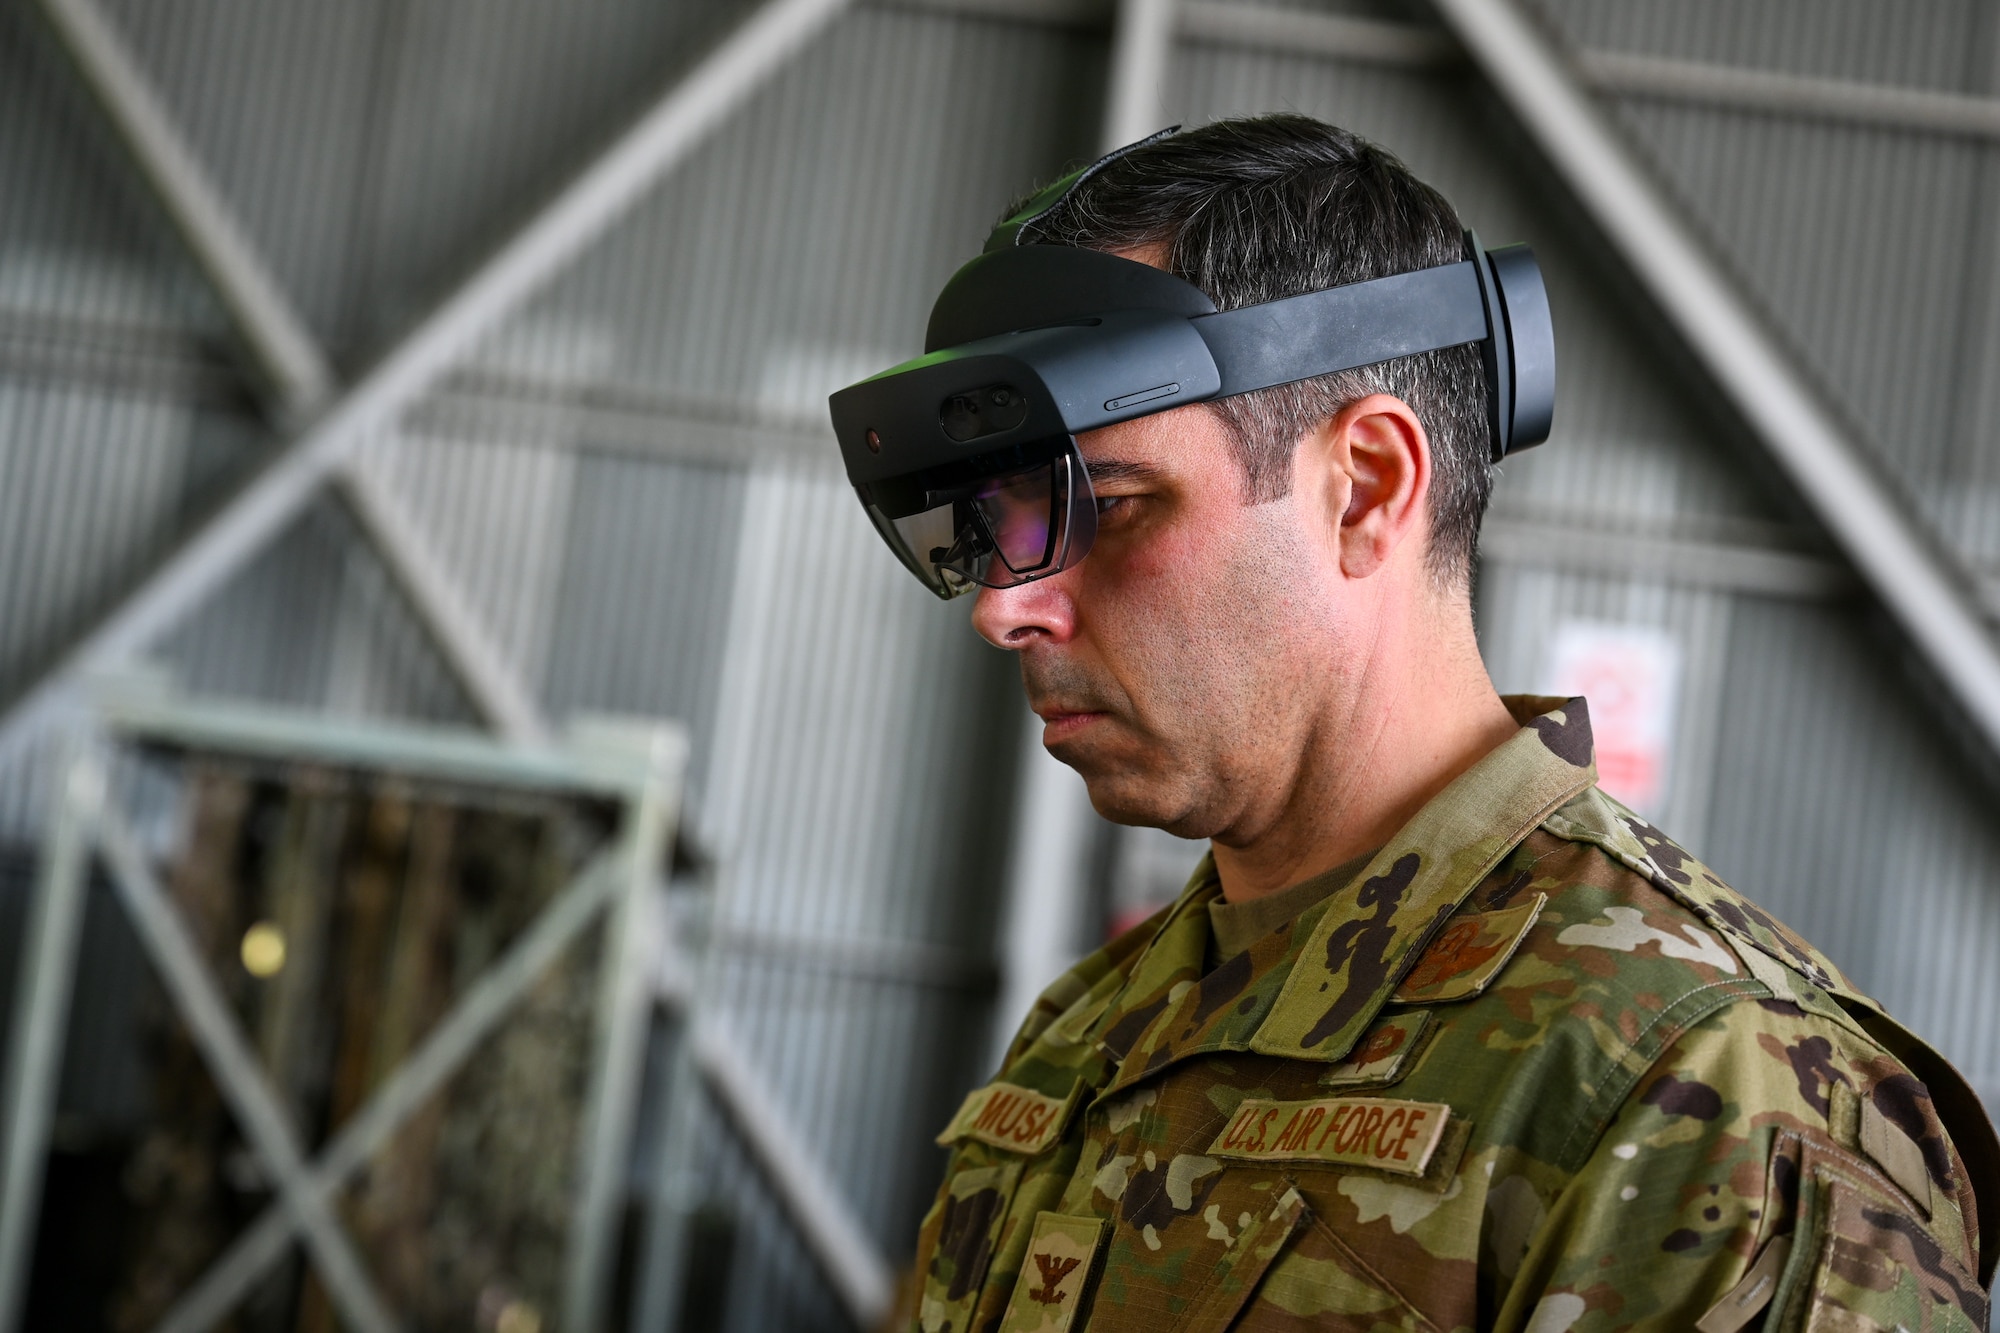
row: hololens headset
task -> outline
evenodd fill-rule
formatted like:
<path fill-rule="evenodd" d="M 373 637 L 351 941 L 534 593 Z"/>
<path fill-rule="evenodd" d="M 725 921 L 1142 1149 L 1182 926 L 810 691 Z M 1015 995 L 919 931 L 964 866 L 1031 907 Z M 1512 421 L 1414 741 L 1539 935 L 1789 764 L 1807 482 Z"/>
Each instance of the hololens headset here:
<path fill-rule="evenodd" d="M 1076 247 L 1018 244 L 1023 231 L 1109 162 L 1174 130 L 1121 149 L 1046 188 L 993 231 L 982 254 L 955 273 L 933 307 L 923 355 L 831 395 L 831 413 L 847 472 L 873 524 L 904 564 L 940 598 L 952 598 L 979 586 L 1005 587 L 1049 576 L 1085 558 L 1097 531 L 1097 505 L 1075 434 L 1136 417 L 1433 350 L 1477 342 L 1484 356 L 1493 460 L 1547 439 L 1554 401 L 1553 331 L 1543 279 L 1532 253 L 1523 244 L 1482 252 L 1468 231 L 1465 260 L 1221 312 L 1191 283 L 1143 263 Z"/>

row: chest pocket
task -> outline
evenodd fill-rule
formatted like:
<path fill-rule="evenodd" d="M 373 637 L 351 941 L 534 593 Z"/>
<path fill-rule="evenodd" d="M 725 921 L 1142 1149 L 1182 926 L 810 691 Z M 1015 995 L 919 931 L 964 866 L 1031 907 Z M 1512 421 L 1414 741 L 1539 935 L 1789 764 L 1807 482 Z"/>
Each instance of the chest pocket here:
<path fill-rule="evenodd" d="M 937 1239 L 918 1308 L 918 1324 L 923 1333 L 964 1333 L 984 1287 L 986 1276 L 1026 1164 L 1023 1158 L 1011 1157 L 991 1165 L 955 1171 L 934 1207 L 939 1211 Z"/>
<path fill-rule="evenodd" d="M 1408 1330 L 1414 1333 L 1438 1333 L 1438 1326 L 1405 1297 L 1356 1246 L 1309 1209 L 1285 1246 L 1273 1256 L 1259 1283 L 1245 1293 L 1246 1299 L 1225 1326 L 1236 1333 L 1291 1333 L 1301 1327 L 1345 1333 L 1373 1333 L 1386 1329 Z"/>
<path fill-rule="evenodd" d="M 1261 1218 L 1254 1218 L 1231 1243 L 1229 1250 L 1207 1281 L 1177 1327 L 1199 1333 L 1239 1326 L 1236 1319 L 1260 1287 L 1275 1262 L 1314 1222 L 1310 1208 L 1296 1189 L 1288 1184 Z"/>
<path fill-rule="evenodd" d="M 1312 1221 L 1311 1210 L 1299 1192 L 1280 1176 L 1230 1170 L 1211 1180 L 1189 1211 L 1169 1223 L 1141 1218 L 1121 1209 L 1107 1252 L 1086 1328 L 1092 1333 L 1217 1333 L 1232 1327 L 1275 1261 Z"/>

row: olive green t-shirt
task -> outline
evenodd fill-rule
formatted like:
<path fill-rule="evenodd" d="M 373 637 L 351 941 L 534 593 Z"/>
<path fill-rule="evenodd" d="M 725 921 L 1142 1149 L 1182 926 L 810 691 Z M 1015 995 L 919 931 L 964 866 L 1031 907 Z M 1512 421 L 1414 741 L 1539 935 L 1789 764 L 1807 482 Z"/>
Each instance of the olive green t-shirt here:
<path fill-rule="evenodd" d="M 1233 903 L 1220 898 L 1208 904 L 1211 966 L 1226 961 L 1247 950 L 1257 940 L 1298 917 L 1302 912 L 1347 886 L 1376 854 L 1371 851 L 1301 882 L 1261 897 Z"/>

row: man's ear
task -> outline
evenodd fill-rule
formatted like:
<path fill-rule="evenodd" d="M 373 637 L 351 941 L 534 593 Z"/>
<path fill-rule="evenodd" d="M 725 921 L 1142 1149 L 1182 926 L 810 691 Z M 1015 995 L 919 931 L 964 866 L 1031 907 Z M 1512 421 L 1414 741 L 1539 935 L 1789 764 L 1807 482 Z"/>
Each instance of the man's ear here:
<path fill-rule="evenodd" d="M 1322 426 L 1317 444 L 1324 453 L 1328 504 L 1342 571 L 1349 578 L 1367 578 L 1387 566 L 1400 550 L 1420 559 L 1426 532 L 1432 461 L 1428 436 L 1413 410 L 1398 397 L 1376 393 L 1351 403 Z"/>

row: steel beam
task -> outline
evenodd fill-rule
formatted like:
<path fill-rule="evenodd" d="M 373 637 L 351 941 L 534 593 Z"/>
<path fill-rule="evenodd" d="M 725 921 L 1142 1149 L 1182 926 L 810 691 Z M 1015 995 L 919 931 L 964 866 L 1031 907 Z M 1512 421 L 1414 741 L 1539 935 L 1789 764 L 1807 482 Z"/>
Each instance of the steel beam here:
<path fill-rule="evenodd" d="M 118 32 L 90 0 L 38 0 L 40 10 L 189 249 L 196 264 L 211 283 L 251 359 L 276 419 L 284 424 L 300 420 L 325 399 L 335 381 L 322 350 L 248 239 Z"/>
<path fill-rule="evenodd" d="M 1106 93 L 1103 145 L 1107 151 L 1148 136 L 1163 127 L 1164 88 L 1173 52 L 1177 0 L 1118 0 L 1113 34 L 1109 80 Z"/>
<path fill-rule="evenodd" d="M 217 1088 L 273 1182 L 345 1325 L 369 1333 L 386 1333 L 398 1327 L 326 1197 L 310 1190 L 300 1138 L 261 1070 L 260 1065 L 185 928 L 153 876 L 135 838 L 111 810 L 99 813 L 97 839 L 116 889 L 167 990 L 216 1080 Z"/>
<path fill-rule="evenodd" d="M 731 1038 L 712 1026 L 696 1023 L 690 1031 L 694 1059 L 704 1078 L 737 1127 L 747 1148 L 796 1224 L 824 1274 L 858 1328 L 878 1328 L 894 1300 L 894 1270 L 867 1238 L 867 1230 L 848 1208 L 840 1191 L 812 1159 L 799 1152 L 800 1135 L 776 1109 L 776 1102 Z"/>
<path fill-rule="evenodd" d="M 1625 52 L 1586 50 L 1575 53 L 1575 72 L 1582 81 L 1605 93 L 1769 113 L 1876 128 L 2000 140 L 2000 99 Z M 1466 52 L 1450 32 L 1424 25 L 1278 7 L 1247 6 L 1220 0 L 1183 0 L 1180 35 L 1216 45 L 1316 56 L 1423 72 L 1464 65 Z"/>
<path fill-rule="evenodd" d="M 42 8 L 115 132 L 223 305 L 251 362 L 253 377 L 268 391 L 272 416 L 281 423 L 300 420 L 328 394 L 334 381 L 324 350 L 296 313 L 222 195 L 112 25 L 90 0 L 40 0 Z M 478 711 L 506 738 L 526 742 L 544 741 L 549 730 L 534 699 L 390 490 L 356 459 L 342 471 L 342 489 L 350 507 Z"/>
<path fill-rule="evenodd" d="M 1464 65 L 1464 55 L 1450 36 L 1432 26 L 1325 13 L 1300 8 L 1241 4 L 1222 0 L 1182 0 L 1179 36 L 1218 46 L 1328 58 L 1414 70 L 1427 70 Z"/>
<path fill-rule="evenodd" d="M 653 962 L 662 946 L 653 896 L 656 874 L 671 843 L 681 795 L 677 778 L 670 784 L 655 777 L 626 806 L 617 857 L 621 890 L 604 936 L 598 1003 L 598 1047 L 594 1078 L 585 1107 L 579 1159 L 580 1199 L 570 1247 L 563 1328 L 594 1330 L 605 1328 L 611 1303 L 617 1245 L 652 1002 Z M 655 765 L 655 774 L 677 774 L 685 768 L 684 753 Z"/>
<path fill-rule="evenodd" d="M 1577 60 L 1584 80 L 1606 92 L 1863 125 L 1979 139 L 2000 139 L 2000 100 L 1990 98 L 1608 51 L 1583 52 Z"/>
<path fill-rule="evenodd" d="M 1580 527 L 1574 524 L 1489 514 L 1479 532 L 1479 555 L 1482 567 L 1490 563 L 1551 569 L 1582 574 L 1632 578 L 1760 596 L 1805 600 L 1824 600 L 1849 595 L 1856 585 L 1845 565 L 1824 557 L 1778 546 Z"/>
<path fill-rule="evenodd" d="M 339 490 L 359 524 L 477 710 L 503 738 L 524 744 L 544 744 L 551 730 L 536 699 L 463 594 L 454 578 L 422 536 L 420 526 L 388 485 L 358 459 L 340 469 Z"/>
<path fill-rule="evenodd" d="M 727 1027 L 712 1017 L 697 1018 L 693 1010 L 701 983 L 688 956 L 668 931 L 656 958 L 655 997 L 662 1007 L 682 1020 L 681 1046 L 675 1069 L 700 1075 L 856 1326 L 863 1329 L 878 1328 L 894 1300 L 894 1271 L 817 1160 L 800 1146 L 805 1141 Z M 694 1122 L 685 1103 L 676 1106 L 663 1138 L 656 1187 L 670 1206 L 686 1206 L 675 1172 L 686 1168 Z M 656 1317 L 670 1311 L 679 1291 L 678 1273 L 663 1281 L 649 1271 L 642 1307 Z M 659 1243 L 661 1232 L 678 1241 L 685 1229 L 657 1224 L 648 1255 L 649 1266 L 676 1266 L 684 1256 Z M 657 1318 L 640 1327 L 661 1327 Z"/>
<path fill-rule="evenodd" d="M 681 1312 L 685 1309 L 694 1223 L 703 1201 L 702 1162 L 712 1155 L 699 1140 L 706 1119 L 701 1074 L 693 1056 L 687 1008 L 695 987 L 690 982 L 675 986 L 671 1001 L 664 986 L 656 994 L 667 1014 L 672 1044 L 653 1144 L 647 1208 L 638 1255 L 639 1272 L 632 1325 L 635 1330 L 679 1332 Z"/>
<path fill-rule="evenodd" d="M 1102 31 L 1109 26 L 1116 7 L 1116 0 L 870 0 L 870 8 L 942 14 L 1070 29 Z"/>
<path fill-rule="evenodd" d="M 45 1165 L 45 1146 L 56 1103 L 76 954 L 86 905 L 91 843 L 104 796 L 105 779 L 101 761 L 86 737 L 73 738 L 50 814 L 51 828 L 41 856 L 14 998 L 6 1057 L 4 1175 L 0 1177 L 0 1330 L 17 1329 L 25 1307 Z"/>
<path fill-rule="evenodd" d="M 1780 71 L 1618 52 L 1578 51 L 1576 62 L 1585 81 L 1602 91 L 1620 95 L 1720 106 L 1872 127 L 1985 139 L 2000 139 L 2000 98 L 1792 74 Z M 1179 37 L 1207 44 L 1269 53 L 1319 57 L 1412 70 L 1438 70 L 1465 66 L 1465 53 L 1449 34 L 1430 25 L 1323 12 L 1291 6 L 1248 4 L 1235 0 L 1180 0 Z M 1048 26 L 1103 30 L 1110 7 L 1102 0 L 872 0 L 875 7 L 938 12 Z"/>
<path fill-rule="evenodd" d="M 848 0 L 766 0 L 765 4 L 659 100 L 479 268 L 109 611 L 0 715 L 0 764 L 15 756 L 36 730 L 74 699 L 81 679 L 132 655 L 192 609 L 272 540 L 371 435 L 386 427 L 499 323 L 597 239 L 844 7 Z"/>
<path fill-rule="evenodd" d="M 344 1122 L 303 1177 L 300 1189 L 327 1201 L 374 1156 L 378 1147 L 416 1112 L 457 1072 L 544 972 L 602 913 L 621 885 L 613 859 L 607 854 L 587 865 L 490 968 L 474 982 L 460 1001 L 356 1113 Z M 154 1333 L 205 1333 L 226 1317 L 290 1246 L 299 1224 L 283 1204 L 272 1204 L 253 1221 L 166 1314 Z"/>
<path fill-rule="evenodd" d="M 2000 99 L 1622 52 L 1586 50 L 1575 54 L 1576 72 L 1583 82 L 1608 93 L 1959 137 L 2000 139 Z M 1180 35 L 1217 45 L 1317 56 L 1421 71 L 1463 66 L 1466 53 L 1451 33 L 1430 26 L 1279 7 L 1250 6 L 1219 0 L 1183 0 Z"/>
<path fill-rule="evenodd" d="M 798 512 L 800 487 L 810 485 L 776 467 L 750 466 L 744 481 L 728 599 L 728 620 L 722 643 L 709 765 L 695 832 L 702 843 L 714 850 L 725 876 L 737 857 L 740 839 L 757 794 L 753 758 L 761 753 L 759 728 L 769 720 L 763 692 L 781 610 L 779 590 L 785 586 L 787 538 Z"/>
<path fill-rule="evenodd" d="M 1899 500 L 1895 487 L 1761 320 L 1630 150 L 1573 67 L 1512 0 L 1435 0 L 1436 9 L 1703 367 L 1948 689 L 1989 749 L 2000 754 L 2000 656 L 1967 572 Z"/>
<path fill-rule="evenodd" d="M 234 703 L 221 707 L 198 703 L 174 686 L 166 673 L 135 670 L 104 677 L 93 683 L 91 697 L 107 730 L 171 748 L 220 750 L 283 764 L 305 753 L 324 763 L 415 773 L 445 781 L 621 796 L 632 787 L 632 766 L 609 755 L 579 761 L 569 752 L 552 748 L 496 745 L 490 739 L 458 727 L 326 717 L 258 703 Z"/>

